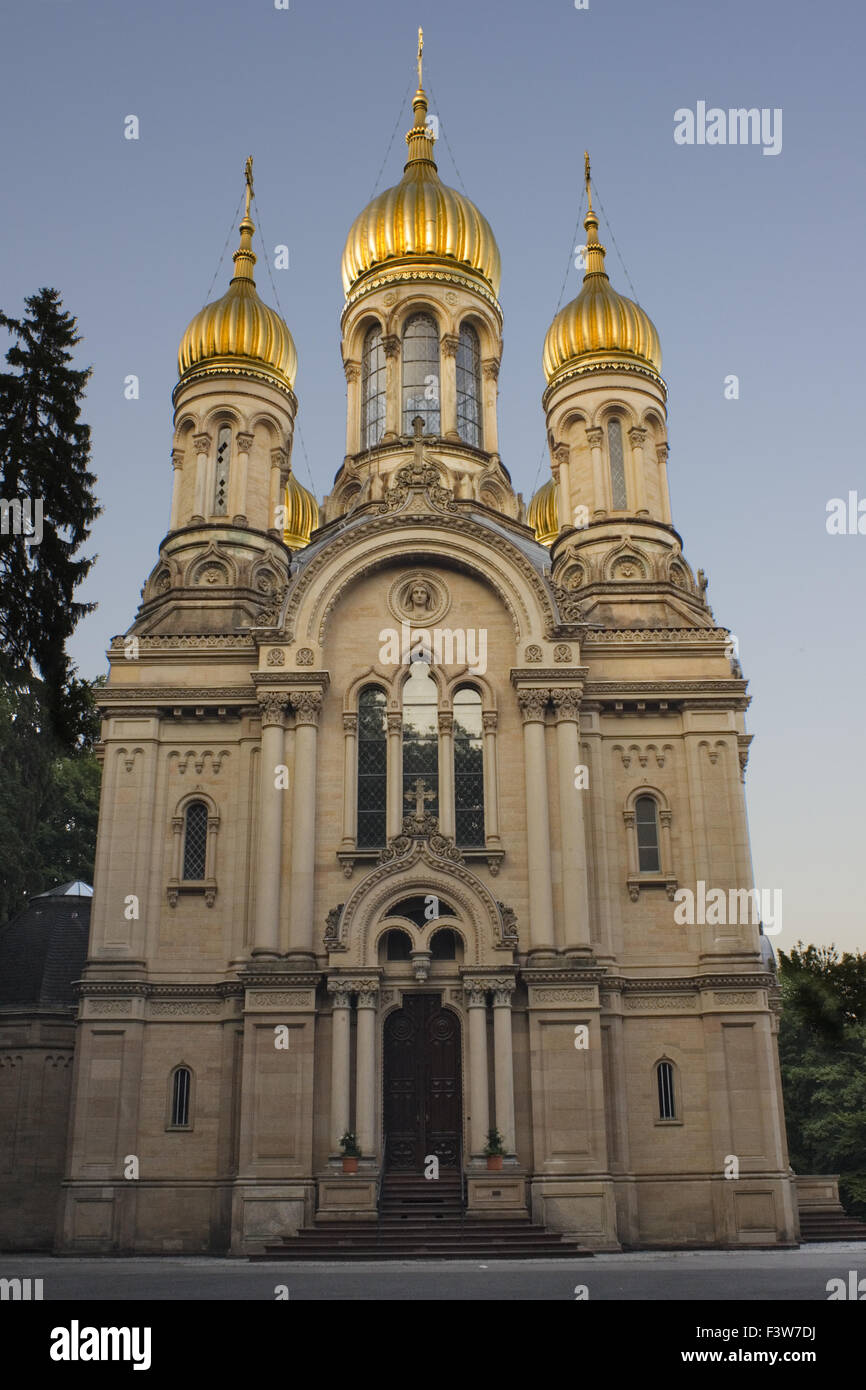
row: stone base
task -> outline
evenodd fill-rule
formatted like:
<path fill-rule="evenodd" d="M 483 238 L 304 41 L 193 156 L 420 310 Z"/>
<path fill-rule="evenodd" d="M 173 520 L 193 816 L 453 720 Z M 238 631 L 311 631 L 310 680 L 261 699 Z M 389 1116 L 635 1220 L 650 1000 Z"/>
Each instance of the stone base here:
<path fill-rule="evenodd" d="M 527 1209 L 526 1184 L 525 1174 L 506 1170 L 498 1172 L 472 1173 L 467 1174 L 467 1213 L 473 1217 L 497 1220 L 525 1217 Z"/>
<path fill-rule="evenodd" d="M 262 1252 L 267 1244 L 277 1243 L 283 1236 L 293 1236 L 303 1227 L 311 1223 L 315 1201 L 315 1184 L 311 1179 L 257 1184 L 241 1181 L 236 1184 L 233 1196 L 231 1253 L 238 1256 Z"/>
<path fill-rule="evenodd" d="M 56 1250 L 62 1254 L 225 1254 L 229 1247 L 231 1188 L 229 1183 L 150 1181 L 102 1182 L 77 1180 L 64 1184 Z"/>
<path fill-rule="evenodd" d="M 626 1248 L 697 1248 L 788 1247 L 798 1244 L 799 1233 L 792 1181 L 786 1177 L 746 1175 L 726 1181 L 720 1174 L 650 1178 L 618 1177 L 614 1180 L 618 1238 Z"/>
<path fill-rule="evenodd" d="M 795 1180 L 798 1209 L 819 1212 L 843 1212 L 838 1190 L 838 1175 L 797 1175 Z"/>
<path fill-rule="evenodd" d="M 377 1217 L 377 1175 L 360 1172 L 354 1175 L 344 1174 L 318 1178 L 318 1203 L 316 1213 L 317 1222 L 341 1220 L 360 1220 L 375 1221 Z"/>
<path fill-rule="evenodd" d="M 601 1251 L 619 1251 L 621 1247 L 617 1236 L 616 1209 L 612 1182 L 604 1179 L 573 1177 L 541 1177 L 533 1178 L 531 1185 L 531 1210 L 533 1222 L 543 1226 L 548 1230 L 572 1237 L 584 1248 Z"/>

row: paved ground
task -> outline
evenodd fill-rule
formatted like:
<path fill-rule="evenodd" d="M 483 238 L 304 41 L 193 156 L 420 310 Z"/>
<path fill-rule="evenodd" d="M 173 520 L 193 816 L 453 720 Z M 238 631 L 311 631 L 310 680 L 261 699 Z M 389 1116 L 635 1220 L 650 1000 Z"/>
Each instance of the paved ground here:
<path fill-rule="evenodd" d="M 173 1258 L 83 1259 L 0 1255 L 0 1278 L 42 1278 L 44 1300 L 274 1300 L 277 1285 L 286 1285 L 291 1300 L 324 1301 L 347 1300 L 426 1301 L 431 1300 L 574 1301 L 576 1285 L 585 1285 L 591 1301 L 646 1300 L 728 1301 L 745 1300 L 827 1300 L 827 1281 L 833 1277 L 848 1280 L 851 1269 L 866 1279 L 866 1241 L 806 1246 L 797 1251 L 647 1253 L 597 1256 L 589 1260 L 453 1261 L 366 1263 L 249 1263 L 242 1260 L 178 1257 Z"/>

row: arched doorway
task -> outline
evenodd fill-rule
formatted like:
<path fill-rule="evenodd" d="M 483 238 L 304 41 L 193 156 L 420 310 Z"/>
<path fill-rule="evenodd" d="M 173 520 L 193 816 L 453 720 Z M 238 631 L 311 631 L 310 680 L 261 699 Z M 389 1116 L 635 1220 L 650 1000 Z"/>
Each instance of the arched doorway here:
<path fill-rule="evenodd" d="M 441 1168 L 458 1166 L 462 1128 L 461 1031 L 459 1019 L 452 1011 L 443 1008 L 440 994 L 404 994 L 403 1006 L 385 1019 L 383 1046 L 384 1124 L 387 1168 L 422 1173 L 427 1155 L 437 1155 Z"/>

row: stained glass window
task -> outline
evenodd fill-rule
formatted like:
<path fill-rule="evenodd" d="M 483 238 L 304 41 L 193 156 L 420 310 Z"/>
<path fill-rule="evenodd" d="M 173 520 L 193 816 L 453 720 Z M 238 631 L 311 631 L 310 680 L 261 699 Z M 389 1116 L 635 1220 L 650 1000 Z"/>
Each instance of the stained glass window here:
<path fill-rule="evenodd" d="M 618 418 L 612 418 L 608 424 L 608 435 L 612 506 L 613 510 L 626 510 L 628 505 L 626 489 L 621 422 Z"/>
<path fill-rule="evenodd" d="M 461 687 L 455 694 L 453 705 L 454 715 L 454 767 L 456 844 L 464 846 L 483 846 L 485 842 L 484 809 L 483 746 L 481 695 L 472 687 Z"/>
<path fill-rule="evenodd" d="M 476 330 L 471 325 L 465 324 L 460 328 L 456 367 L 457 405 L 457 428 L 461 439 L 470 445 L 480 448 L 482 443 L 481 422 L 481 378 L 479 341 Z"/>
<path fill-rule="evenodd" d="M 660 872 L 660 861 L 657 804 L 653 797 L 643 796 L 637 799 L 635 806 L 635 820 L 638 846 L 639 868 L 641 872 Z"/>
<path fill-rule="evenodd" d="M 380 328 L 374 325 L 367 333 L 364 342 L 362 357 L 361 422 L 361 449 L 373 448 L 381 439 L 385 429 L 386 407 L 386 361 Z"/>
<path fill-rule="evenodd" d="M 357 798 L 357 844 L 359 848 L 382 848 L 386 842 L 387 766 L 386 695 L 379 687 L 367 687 L 360 692 L 358 704 L 358 775 Z"/>
<path fill-rule="evenodd" d="M 187 806 L 185 816 L 184 852 L 183 861 L 183 880 L 202 881 L 206 875 L 207 832 L 208 810 L 204 802 L 194 801 Z"/>
<path fill-rule="evenodd" d="M 424 421 L 422 433 L 440 435 L 440 380 L 439 339 L 436 324 L 430 315 L 416 314 L 409 319 L 404 329 L 402 349 L 403 395 L 403 433 L 409 435 L 413 433 L 412 419 L 420 415 Z"/>
<path fill-rule="evenodd" d="M 438 692 L 428 664 L 422 660 L 411 663 L 409 676 L 403 687 L 403 738 L 402 815 L 415 814 L 417 806 L 423 802 L 424 813 L 438 817 Z M 423 789 L 416 786 L 419 780 L 424 782 Z"/>

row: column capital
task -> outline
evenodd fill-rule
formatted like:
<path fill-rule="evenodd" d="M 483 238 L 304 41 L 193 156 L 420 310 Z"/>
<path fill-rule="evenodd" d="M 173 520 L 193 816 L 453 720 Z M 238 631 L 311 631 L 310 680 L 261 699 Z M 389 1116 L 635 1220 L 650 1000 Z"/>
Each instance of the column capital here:
<path fill-rule="evenodd" d="M 633 426 L 627 430 L 629 441 L 633 447 L 642 447 L 646 439 L 648 432 L 646 428 L 639 426 Z"/>
<path fill-rule="evenodd" d="M 524 724 L 531 722 L 544 722 L 545 712 L 549 697 L 549 691 L 545 689 L 524 689 L 517 692 L 517 698 Z"/>
<path fill-rule="evenodd" d="M 516 982 L 512 979 L 504 979 L 496 981 L 493 991 L 494 997 L 494 1007 L 511 1007 L 511 998 L 516 988 Z"/>
<path fill-rule="evenodd" d="M 357 713 L 352 712 L 343 714 L 343 728 L 345 733 L 356 733 L 358 726 L 358 717 Z"/>
<path fill-rule="evenodd" d="M 570 446 L 564 442 L 559 442 L 554 445 L 552 451 L 553 458 L 559 468 L 563 464 L 567 464 L 570 457 Z"/>
<path fill-rule="evenodd" d="M 171 461 L 174 469 L 182 469 L 184 458 L 184 449 L 176 447 L 171 450 Z"/>
<path fill-rule="evenodd" d="M 446 334 L 441 337 L 440 342 L 442 353 L 448 357 L 456 357 L 459 346 L 459 334 Z"/>
<path fill-rule="evenodd" d="M 355 981 L 358 1008 L 376 1009 L 378 1001 L 379 986 L 377 980 Z"/>
<path fill-rule="evenodd" d="M 289 703 L 289 696 L 284 692 L 258 692 L 258 702 L 261 713 L 262 727 L 273 726 L 282 726 L 285 713 Z"/>
<path fill-rule="evenodd" d="M 662 463 L 666 461 L 669 453 L 669 447 L 666 441 L 656 445 L 656 452 L 658 461 Z"/>
<path fill-rule="evenodd" d="M 496 732 L 498 725 L 498 711 L 482 711 L 482 725 L 484 733 L 492 733 Z"/>
<path fill-rule="evenodd" d="M 317 726 L 323 703 L 323 694 L 319 691 L 303 690 L 291 692 L 289 698 L 294 711 L 297 725 L 306 725 Z"/>
<path fill-rule="evenodd" d="M 399 336 L 395 334 L 387 334 L 382 339 L 382 345 L 386 358 L 396 358 L 400 351 L 401 342 Z"/>
<path fill-rule="evenodd" d="M 356 361 L 348 360 L 344 362 L 344 370 L 346 379 L 349 384 L 360 379 L 361 373 L 361 365 Z"/>
<path fill-rule="evenodd" d="M 581 702 L 581 692 L 573 689 L 552 689 L 551 698 L 554 708 L 557 723 L 565 721 L 579 723 L 579 714 Z"/>
<path fill-rule="evenodd" d="M 586 437 L 591 448 L 601 447 L 603 439 L 603 429 L 599 426 L 594 426 L 586 429 Z"/>
<path fill-rule="evenodd" d="M 438 724 L 439 732 L 443 734 L 450 734 L 453 732 L 454 718 L 453 712 L 449 711 L 440 711 L 438 714 Z"/>
<path fill-rule="evenodd" d="M 333 996 L 334 1007 L 349 1009 L 352 987 L 350 982 L 341 978 L 327 980 L 327 992 Z"/>
<path fill-rule="evenodd" d="M 490 357 L 482 360 L 482 370 L 485 378 L 492 381 L 498 381 L 500 366 L 500 359 L 497 357 Z"/>
<path fill-rule="evenodd" d="M 386 714 L 387 726 L 388 734 L 399 733 L 402 729 L 402 713 L 393 711 Z"/>
<path fill-rule="evenodd" d="M 486 1008 L 486 996 L 489 981 L 464 979 L 463 986 L 467 1004 L 469 1008 L 482 1007 Z"/>
<path fill-rule="evenodd" d="M 248 453 L 252 446 L 254 438 L 253 432 L 239 432 L 236 436 L 236 441 L 238 449 L 240 453 Z"/>
<path fill-rule="evenodd" d="M 193 445 L 198 455 L 209 453 L 212 442 L 212 436 L 206 433 L 201 433 L 193 435 Z"/>

